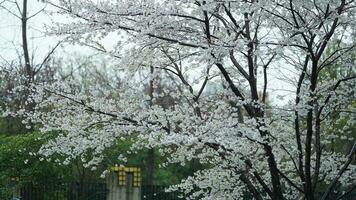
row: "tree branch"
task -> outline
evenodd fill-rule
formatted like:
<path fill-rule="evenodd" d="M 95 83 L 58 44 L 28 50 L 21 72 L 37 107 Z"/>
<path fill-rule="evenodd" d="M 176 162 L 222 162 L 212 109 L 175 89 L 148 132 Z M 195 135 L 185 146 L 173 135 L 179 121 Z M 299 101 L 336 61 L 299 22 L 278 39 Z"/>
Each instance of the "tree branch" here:
<path fill-rule="evenodd" d="M 346 162 L 345 162 L 343 166 L 339 171 L 337 175 L 329 186 L 327 190 L 324 194 L 321 200 L 326 200 L 330 194 L 333 190 L 339 179 L 346 170 L 350 164 L 356 152 L 356 142 L 354 142 L 353 146 L 348 156 L 348 158 Z"/>

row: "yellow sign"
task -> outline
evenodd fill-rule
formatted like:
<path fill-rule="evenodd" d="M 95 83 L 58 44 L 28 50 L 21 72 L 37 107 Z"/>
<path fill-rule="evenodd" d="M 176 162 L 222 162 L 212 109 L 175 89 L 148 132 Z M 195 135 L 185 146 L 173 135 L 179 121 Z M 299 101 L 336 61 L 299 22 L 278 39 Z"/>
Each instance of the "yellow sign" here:
<path fill-rule="evenodd" d="M 141 184 L 141 172 L 140 168 L 136 167 L 132 167 L 114 166 L 116 167 L 112 167 L 111 170 L 117 173 L 118 178 L 118 182 L 119 186 L 125 186 L 126 184 L 128 174 L 130 174 L 130 172 L 133 176 L 133 180 L 132 185 L 134 187 L 139 187 Z"/>

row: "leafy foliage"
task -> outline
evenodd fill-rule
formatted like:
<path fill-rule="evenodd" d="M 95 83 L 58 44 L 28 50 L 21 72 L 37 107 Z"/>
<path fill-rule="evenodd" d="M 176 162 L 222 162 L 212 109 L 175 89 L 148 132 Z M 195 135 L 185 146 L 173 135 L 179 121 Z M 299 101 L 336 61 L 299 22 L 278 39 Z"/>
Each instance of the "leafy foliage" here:
<path fill-rule="evenodd" d="M 40 133 L 32 133 L 30 134 L 21 134 L 13 136 L 4 135 L 0 135 L 0 175 L 1 185 L 3 186 L 10 182 L 12 177 L 16 179 L 21 183 L 33 183 L 37 184 L 44 185 L 49 182 L 64 181 L 69 178 L 69 174 L 64 167 L 61 167 L 53 163 L 47 162 L 40 159 L 36 154 L 37 150 L 48 140 L 48 136 Z"/>

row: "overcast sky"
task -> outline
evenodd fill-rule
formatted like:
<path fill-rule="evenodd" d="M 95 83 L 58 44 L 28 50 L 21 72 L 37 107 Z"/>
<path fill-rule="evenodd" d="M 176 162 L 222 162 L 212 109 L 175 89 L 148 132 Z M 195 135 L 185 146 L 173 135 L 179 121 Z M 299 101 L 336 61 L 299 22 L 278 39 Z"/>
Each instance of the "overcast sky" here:
<path fill-rule="evenodd" d="M 7 8 L 8 10 L 4 8 L 0 9 L 0 50 L 0 54 L 2 58 L 8 60 L 15 59 L 17 55 L 16 51 L 18 51 L 21 46 L 21 21 L 13 14 L 20 15 L 14 3 L 5 3 L 1 5 Z M 44 34 L 44 24 L 51 24 L 50 18 L 47 13 L 41 12 L 39 14 L 31 18 L 28 22 L 28 37 L 31 54 L 35 54 L 37 56 L 43 56 L 45 51 L 47 51 L 52 46 L 56 43 L 57 39 L 52 37 L 46 37 Z M 31 16 L 47 6 L 44 4 L 34 0 L 30 0 L 28 6 L 28 16 Z M 19 1 L 20 4 L 23 1 Z"/>

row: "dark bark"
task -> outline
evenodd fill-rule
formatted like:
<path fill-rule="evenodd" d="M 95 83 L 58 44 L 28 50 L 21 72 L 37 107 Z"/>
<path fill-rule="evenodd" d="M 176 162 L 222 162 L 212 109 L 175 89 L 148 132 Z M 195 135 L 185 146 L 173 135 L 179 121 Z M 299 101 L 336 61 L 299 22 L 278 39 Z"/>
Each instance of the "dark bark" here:
<path fill-rule="evenodd" d="M 249 191 L 256 200 L 263 200 L 263 198 L 260 193 L 249 179 L 247 176 L 248 175 L 243 174 L 239 176 L 241 177 L 240 178 L 242 182 L 246 185 Z"/>
<path fill-rule="evenodd" d="M 22 43 L 23 53 L 25 65 L 26 76 L 28 83 L 26 84 L 30 84 L 33 80 L 33 71 L 30 63 L 30 59 L 28 47 L 27 34 L 27 19 L 28 21 L 27 12 L 27 0 L 23 0 L 23 4 L 21 20 L 22 24 L 21 23 L 22 33 Z"/>
<path fill-rule="evenodd" d="M 147 170 L 147 185 L 154 185 L 154 179 L 155 163 L 155 157 L 154 148 L 149 148 L 147 152 L 147 162 L 146 166 Z"/>
<path fill-rule="evenodd" d="M 308 110 L 306 121 L 307 131 L 306 135 L 305 150 L 305 161 L 304 159 L 305 167 L 304 169 L 305 173 L 305 195 L 307 199 L 308 200 L 314 200 L 314 195 L 312 182 L 311 167 L 312 144 L 312 140 L 314 132 L 313 128 L 314 124 L 314 116 L 313 109 L 315 105 L 315 96 L 314 92 L 316 88 L 318 78 L 317 73 L 317 68 L 318 64 L 317 60 L 312 60 L 312 66 L 311 79 L 310 77 L 311 84 L 309 88 L 309 96 L 310 100 L 309 100 L 308 104 L 310 107 Z"/>
<path fill-rule="evenodd" d="M 305 186 L 305 181 L 303 165 L 303 151 L 302 146 L 300 129 L 299 118 L 299 114 L 298 110 L 295 110 L 295 119 L 294 126 L 296 137 L 297 146 L 298 150 L 298 167 L 299 175 L 303 184 L 304 188 Z M 296 98 L 295 102 L 296 106 L 300 103 L 300 93 L 302 85 L 303 82 L 305 77 L 308 64 L 309 60 L 309 56 L 306 56 L 306 58 L 304 64 L 303 69 L 298 81 L 296 93 Z"/>
<path fill-rule="evenodd" d="M 155 162 L 155 158 L 154 147 L 153 149 L 152 147 L 148 149 L 147 154 L 147 161 L 146 165 L 147 173 L 147 185 L 154 185 L 154 180 Z M 154 88 L 153 84 L 154 78 L 152 77 L 151 78 L 149 85 L 150 107 L 151 106 L 153 105 L 153 98 Z M 151 65 L 150 69 L 151 77 L 152 75 L 153 76 L 154 70 L 154 69 Z"/>

